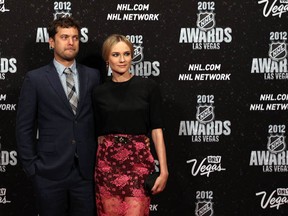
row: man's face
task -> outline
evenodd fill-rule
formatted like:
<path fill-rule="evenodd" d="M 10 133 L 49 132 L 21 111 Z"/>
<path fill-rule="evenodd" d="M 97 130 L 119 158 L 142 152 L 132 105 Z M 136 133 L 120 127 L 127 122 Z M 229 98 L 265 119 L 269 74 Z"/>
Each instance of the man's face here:
<path fill-rule="evenodd" d="M 58 27 L 57 29 L 57 33 L 55 34 L 55 38 L 49 38 L 49 42 L 50 46 L 54 49 L 54 56 L 57 61 L 61 63 L 74 61 L 75 58 L 79 50 L 79 33 L 77 29 L 77 28 L 72 27 L 68 28 L 64 28 Z"/>

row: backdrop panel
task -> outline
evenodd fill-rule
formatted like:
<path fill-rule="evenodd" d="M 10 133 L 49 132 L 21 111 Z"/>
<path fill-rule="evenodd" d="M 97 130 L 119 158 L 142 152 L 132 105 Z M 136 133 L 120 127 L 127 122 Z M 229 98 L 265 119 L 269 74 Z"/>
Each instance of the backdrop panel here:
<path fill-rule="evenodd" d="M 288 1 L 284 0 L 225 1 L 163 0 L 140 0 L 108 1 L 102 0 L 54 1 L 20 0 L 16 1 L 2 0 L 0 4 L 0 129 L 0 214 L 6 216 L 18 216 L 22 215 L 37 216 L 31 182 L 27 179 L 18 160 L 15 138 L 15 121 L 19 91 L 25 74 L 30 70 L 48 63 L 53 56 L 48 45 L 47 24 L 59 16 L 72 16 L 81 23 L 81 45 L 77 61 L 86 65 L 100 69 L 103 81 L 111 75 L 105 71 L 105 65 L 101 57 L 101 47 L 105 38 L 112 33 L 125 34 L 133 43 L 136 51 L 131 70 L 133 74 L 155 80 L 160 84 L 164 107 L 163 114 L 165 118 L 165 136 L 170 176 L 166 190 L 161 194 L 154 196 L 150 207 L 151 215 L 164 216 L 185 215 L 206 216 L 243 216 L 288 215 L 288 186 L 287 182 L 288 162 L 288 152 L 286 142 L 288 120 L 287 57 Z"/>

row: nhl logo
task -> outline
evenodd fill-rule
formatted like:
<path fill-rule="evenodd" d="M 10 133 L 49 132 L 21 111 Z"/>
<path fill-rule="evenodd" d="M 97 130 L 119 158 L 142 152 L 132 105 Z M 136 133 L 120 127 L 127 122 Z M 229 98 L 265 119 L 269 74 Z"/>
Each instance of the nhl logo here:
<path fill-rule="evenodd" d="M 5 0 L 0 0 L 0 12 L 4 12 L 9 11 L 11 10 L 5 8 Z"/>
<path fill-rule="evenodd" d="M 55 20 L 62 17 L 68 17 L 72 16 L 72 13 L 63 11 L 59 12 L 56 12 L 52 15 L 54 15 L 54 20 Z"/>
<path fill-rule="evenodd" d="M 215 14 L 211 12 L 199 12 L 201 13 L 197 14 L 197 26 L 200 30 L 207 31 L 213 28 L 214 28 L 216 20 L 215 22 Z"/>
<path fill-rule="evenodd" d="M 144 57 L 143 51 L 143 47 L 139 44 L 139 45 L 134 44 L 133 46 L 134 48 L 134 54 L 132 62 L 132 64 L 136 64 L 142 61 Z"/>
<path fill-rule="evenodd" d="M 282 136 L 278 135 L 271 135 L 268 137 L 268 141 L 267 148 L 270 152 L 275 154 L 281 152 L 286 148 L 285 137 L 286 136 L 280 135 Z"/>
<path fill-rule="evenodd" d="M 287 54 L 287 48 L 286 43 L 282 42 L 271 42 L 273 43 L 269 44 L 269 56 L 272 60 L 277 61 L 279 61 L 285 58 L 286 58 Z"/>
<path fill-rule="evenodd" d="M 196 204 L 195 215 L 198 216 L 212 216 L 213 214 L 213 204 L 212 202 L 202 201 L 198 201 Z"/>
<path fill-rule="evenodd" d="M 201 123 L 205 124 L 214 120 L 215 115 L 214 114 L 214 107 L 211 105 L 207 106 L 209 105 L 199 105 L 197 108 L 196 119 Z"/>

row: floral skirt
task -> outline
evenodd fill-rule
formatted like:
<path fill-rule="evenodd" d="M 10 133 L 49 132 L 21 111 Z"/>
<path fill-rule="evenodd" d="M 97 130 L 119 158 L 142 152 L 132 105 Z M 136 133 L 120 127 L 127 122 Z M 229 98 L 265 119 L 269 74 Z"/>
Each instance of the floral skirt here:
<path fill-rule="evenodd" d="M 98 216 L 121 215 L 149 215 L 150 197 L 144 189 L 144 181 L 145 177 L 155 170 L 154 159 L 145 143 L 146 135 L 133 135 L 111 134 L 103 136 L 98 144 L 97 155 L 96 154 L 95 179 L 96 203 Z"/>

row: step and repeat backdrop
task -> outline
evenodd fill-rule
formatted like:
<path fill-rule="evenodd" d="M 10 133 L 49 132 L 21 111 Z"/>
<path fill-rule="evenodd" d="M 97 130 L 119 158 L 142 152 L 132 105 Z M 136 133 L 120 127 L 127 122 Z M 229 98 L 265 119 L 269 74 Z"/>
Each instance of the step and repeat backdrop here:
<path fill-rule="evenodd" d="M 155 1 L 139 0 L 79 0 L 75 1 L 29 0 L 0 0 L 0 154 L 0 216 L 38 215 L 35 209 L 32 184 L 25 176 L 18 159 L 15 138 L 15 120 L 19 93 L 24 76 L 28 71 L 46 64 L 52 60 L 54 54 L 49 50 L 47 29 L 48 23 L 60 16 L 72 16 L 81 23 L 81 45 L 77 61 L 91 67 L 100 69 L 103 80 L 110 74 L 105 71 L 105 65 L 101 57 L 101 47 L 105 38 L 112 33 L 118 33 L 126 35 L 134 45 L 135 51 L 131 73 L 155 80 L 159 83 L 163 99 L 163 114 L 165 118 L 165 137 L 170 175 L 166 190 L 161 194 L 153 197 L 150 208 L 151 215 L 160 216 L 214 216 L 288 216 L 288 154 L 287 145 L 288 123 L 288 71 L 287 60 L 288 0 L 239 0 L 233 1 L 159 0 Z"/>

